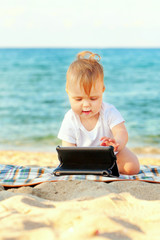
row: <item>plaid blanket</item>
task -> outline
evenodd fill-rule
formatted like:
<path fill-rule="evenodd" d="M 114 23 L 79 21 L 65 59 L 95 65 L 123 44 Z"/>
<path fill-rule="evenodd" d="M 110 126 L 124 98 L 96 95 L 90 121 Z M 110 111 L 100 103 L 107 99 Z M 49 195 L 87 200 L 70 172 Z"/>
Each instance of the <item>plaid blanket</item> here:
<path fill-rule="evenodd" d="M 12 165 L 6 165 L 0 164 L 0 185 L 2 185 L 6 187 L 12 187 L 29 186 L 51 181 L 54 182 L 58 181 L 71 180 L 88 180 L 104 182 L 117 181 L 121 181 L 134 180 L 152 182 L 156 183 L 160 183 L 160 166 L 152 166 L 142 165 L 139 174 L 135 175 L 120 175 L 120 177 L 107 177 L 92 175 L 68 175 L 56 177 L 53 173 L 54 168 L 48 167 L 32 167 Z"/>

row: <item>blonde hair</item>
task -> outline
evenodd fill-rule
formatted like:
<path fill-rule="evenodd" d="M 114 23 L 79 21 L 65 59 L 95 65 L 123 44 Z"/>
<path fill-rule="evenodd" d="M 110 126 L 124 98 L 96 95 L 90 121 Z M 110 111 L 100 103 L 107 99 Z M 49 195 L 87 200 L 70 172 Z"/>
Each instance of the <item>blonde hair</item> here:
<path fill-rule="evenodd" d="M 77 81 L 80 83 L 80 87 L 84 89 L 85 93 L 89 96 L 92 86 L 96 86 L 95 85 L 98 79 L 99 80 L 103 83 L 104 86 L 103 78 L 104 78 L 103 68 L 101 64 L 99 62 L 101 58 L 98 54 L 95 54 L 89 51 L 85 51 L 78 53 L 77 58 L 69 67 L 67 72 L 67 76 L 66 89 L 68 92 L 69 83 L 73 84 L 76 80 Z"/>

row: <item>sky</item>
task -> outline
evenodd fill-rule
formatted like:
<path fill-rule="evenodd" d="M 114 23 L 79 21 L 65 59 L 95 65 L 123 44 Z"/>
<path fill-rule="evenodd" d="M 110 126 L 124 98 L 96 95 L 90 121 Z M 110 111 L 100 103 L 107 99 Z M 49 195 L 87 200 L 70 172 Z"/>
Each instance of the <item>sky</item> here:
<path fill-rule="evenodd" d="M 160 0 L 0 0 L 0 47 L 101 47 L 99 48 L 108 47 L 160 47 Z"/>

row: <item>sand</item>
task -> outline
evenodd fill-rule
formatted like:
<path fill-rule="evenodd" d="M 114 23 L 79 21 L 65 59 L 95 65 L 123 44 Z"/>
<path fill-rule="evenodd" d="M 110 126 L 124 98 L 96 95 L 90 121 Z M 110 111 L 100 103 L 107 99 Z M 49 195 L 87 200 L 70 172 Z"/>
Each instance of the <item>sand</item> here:
<path fill-rule="evenodd" d="M 25 187 L 4 189 L 1 185 L 0 189 L 0 239 L 7 240 L 26 240 L 30 239 L 37 240 L 51 240 L 56 239 L 63 240 L 90 239 L 99 240 L 108 239 L 129 240 L 134 239 L 138 240 L 145 239 L 159 239 L 160 233 L 160 184 L 156 184 L 137 181 L 115 182 L 108 183 L 88 181 L 77 181 L 51 182 L 47 182 L 31 187 Z M 40 166 L 57 166 L 58 162 L 56 153 L 38 153 L 11 151 L 0 151 L 0 162 L 3 164 L 8 164 Z M 134 149 L 140 154 L 140 164 L 160 165 L 160 159 L 159 155 L 154 155 L 152 150 L 144 150 L 144 152 L 138 152 L 140 149 Z"/>

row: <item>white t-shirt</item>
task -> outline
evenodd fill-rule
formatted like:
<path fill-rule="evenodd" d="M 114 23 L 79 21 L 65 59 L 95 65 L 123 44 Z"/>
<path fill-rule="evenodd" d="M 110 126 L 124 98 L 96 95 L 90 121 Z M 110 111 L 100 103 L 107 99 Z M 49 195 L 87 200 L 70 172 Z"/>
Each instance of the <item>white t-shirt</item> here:
<path fill-rule="evenodd" d="M 112 128 L 120 123 L 124 122 L 124 120 L 120 113 L 113 105 L 106 103 L 102 103 L 102 106 L 100 112 L 99 118 L 96 125 L 93 130 L 89 131 L 85 129 L 85 128 L 82 124 L 78 115 L 74 113 L 71 108 L 67 113 L 66 113 L 64 118 L 60 129 L 58 134 L 58 138 L 64 141 L 74 144 L 79 147 L 82 147 L 87 146 L 85 147 L 94 146 L 99 146 L 100 144 L 100 138 L 104 137 L 104 136 L 108 137 L 113 138 L 113 136 L 111 130 Z"/>

